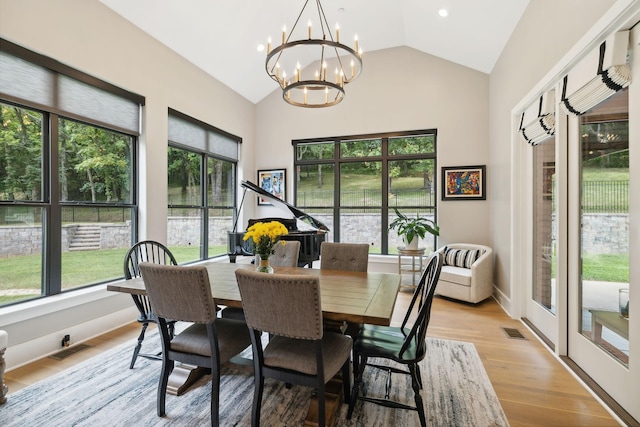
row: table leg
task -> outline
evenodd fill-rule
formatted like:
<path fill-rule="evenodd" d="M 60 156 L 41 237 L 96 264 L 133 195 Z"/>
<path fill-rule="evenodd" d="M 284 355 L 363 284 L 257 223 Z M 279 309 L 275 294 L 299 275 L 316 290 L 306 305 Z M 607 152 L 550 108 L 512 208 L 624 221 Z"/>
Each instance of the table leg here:
<path fill-rule="evenodd" d="M 592 327 L 593 341 L 597 343 L 601 343 L 602 341 L 602 324 L 596 321 L 595 316 L 592 315 Z"/>
<path fill-rule="evenodd" d="M 199 367 L 194 365 L 182 364 L 177 364 L 174 368 L 168 379 L 167 390 L 168 394 L 179 396 L 185 393 L 188 389 L 188 388 L 209 371 L 207 368 Z"/>

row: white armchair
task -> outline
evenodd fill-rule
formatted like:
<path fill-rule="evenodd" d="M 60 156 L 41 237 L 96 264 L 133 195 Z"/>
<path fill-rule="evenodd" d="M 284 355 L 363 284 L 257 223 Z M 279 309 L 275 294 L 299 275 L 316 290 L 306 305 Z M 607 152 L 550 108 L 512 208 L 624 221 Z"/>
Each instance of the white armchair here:
<path fill-rule="evenodd" d="M 477 303 L 491 296 L 493 291 L 493 253 L 491 248 L 483 245 L 460 243 L 453 243 L 437 250 L 445 254 L 445 262 L 442 268 L 435 293 L 442 296 L 472 303 Z"/>

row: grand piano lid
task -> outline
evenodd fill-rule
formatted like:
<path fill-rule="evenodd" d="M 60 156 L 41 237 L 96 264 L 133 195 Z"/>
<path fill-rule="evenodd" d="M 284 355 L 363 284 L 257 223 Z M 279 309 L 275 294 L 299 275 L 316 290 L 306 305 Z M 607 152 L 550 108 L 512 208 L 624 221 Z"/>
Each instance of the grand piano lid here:
<path fill-rule="evenodd" d="M 248 189 L 256 193 L 260 196 L 266 199 L 275 206 L 288 213 L 291 213 L 298 220 L 307 225 L 307 227 L 312 227 L 316 230 L 325 232 L 329 231 L 328 227 L 320 221 L 297 208 L 278 198 L 251 182 L 246 180 L 242 180 L 241 185 L 245 190 Z M 304 231 L 301 227 L 298 228 Z"/>

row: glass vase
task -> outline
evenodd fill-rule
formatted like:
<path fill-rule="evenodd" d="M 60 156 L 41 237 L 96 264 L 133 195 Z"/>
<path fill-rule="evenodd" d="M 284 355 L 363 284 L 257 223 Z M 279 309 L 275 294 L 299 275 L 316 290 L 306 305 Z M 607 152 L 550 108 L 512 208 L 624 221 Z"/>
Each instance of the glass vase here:
<path fill-rule="evenodd" d="M 265 258 L 261 254 L 260 257 L 260 261 L 256 269 L 257 272 L 261 272 L 265 273 L 272 274 L 274 273 L 274 269 L 270 265 L 269 258 L 268 254 Z"/>

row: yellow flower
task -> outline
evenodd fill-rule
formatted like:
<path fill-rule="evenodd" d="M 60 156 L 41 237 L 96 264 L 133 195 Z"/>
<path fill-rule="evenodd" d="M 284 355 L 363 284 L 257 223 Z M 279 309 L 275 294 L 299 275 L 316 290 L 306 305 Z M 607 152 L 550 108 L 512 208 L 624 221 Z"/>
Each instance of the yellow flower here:
<path fill-rule="evenodd" d="M 268 258 L 268 256 L 274 253 L 274 245 L 280 240 L 282 235 L 288 234 L 287 228 L 281 223 L 277 221 L 273 221 L 266 223 L 260 222 L 256 223 L 249 227 L 244 236 L 244 240 L 252 239 L 254 243 L 254 252 L 264 258 Z M 283 240 L 281 244 L 286 244 Z"/>

